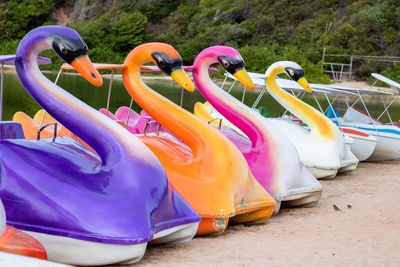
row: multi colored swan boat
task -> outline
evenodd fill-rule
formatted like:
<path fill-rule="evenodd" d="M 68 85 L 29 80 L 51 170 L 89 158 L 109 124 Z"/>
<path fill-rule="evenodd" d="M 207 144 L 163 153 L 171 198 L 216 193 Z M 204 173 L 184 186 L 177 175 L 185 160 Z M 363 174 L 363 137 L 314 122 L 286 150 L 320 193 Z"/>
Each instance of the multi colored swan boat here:
<path fill-rule="evenodd" d="M 351 152 L 356 156 L 359 161 L 365 160 L 371 156 L 375 149 L 376 145 L 376 138 L 361 130 L 348 127 L 342 127 L 338 125 L 345 139 L 345 146 L 350 147 Z M 351 92 L 344 91 L 331 88 L 329 85 L 309 83 L 309 84 L 312 89 L 313 98 L 322 114 L 326 114 L 327 118 L 334 117 L 336 116 L 330 112 L 336 99 L 340 96 L 343 97 L 347 97 L 358 96 Z M 303 98 L 306 93 L 300 85 L 294 81 L 285 79 L 277 79 L 276 81 L 279 87 L 289 92 L 303 101 Z M 282 117 L 293 121 L 304 127 L 308 127 L 302 120 L 293 115 L 285 115 L 286 111 Z M 323 103 L 321 103 L 315 95 L 323 96 L 327 101 L 328 108 L 324 109 L 322 107 Z M 265 79 L 255 79 L 255 84 L 265 87 Z M 256 101 L 253 105 L 253 107 L 257 105 L 259 101 Z M 334 96 L 332 101 L 329 96 Z"/>
<path fill-rule="evenodd" d="M 178 191 L 194 208 L 202 217 L 197 234 L 219 234 L 225 230 L 229 221 L 234 222 L 263 222 L 270 217 L 276 203 L 258 183 L 251 174 L 243 157 L 240 153 L 230 142 L 209 126 L 175 104 L 159 95 L 149 88 L 141 79 L 140 73 L 145 63 L 152 62 L 187 90 L 194 91 L 194 86 L 182 69 L 182 62 L 178 53 L 169 45 L 157 43 L 152 43 L 137 47 L 128 56 L 124 64 L 119 66 L 123 71 L 124 82 L 128 91 L 144 110 L 160 119 L 171 130 L 162 134 L 152 133 L 136 136 L 141 140 L 155 153 L 166 169 L 169 180 Z M 103 113 L 122 124 L 126 122 L 117 119 L 111 112 L 103 109 Z M 131 121 L 127 121 L 127 129 L 136 134 L 137 128 L 129 128 Z M 172 134 L 179 136 L 184 135 L 183 142 Z M 212 164 L 208 161 L 212 159 Z M 133 115 L 134 111 L 129 116 Z"/>
<path fill-rule="evenodd" d="M 313 205 L 319 200 L 322 192 L 322 186 L 300 161 L 296 149 L 282 132 L 268 122 L 260 115 L 217 86 L 210 78 L 208 74 L 208 67 L 213 64 L 218 63 L 227 71 L 240 81 L 249 81 L 242 84 L 251 89 L 255 88 L 244 69 L 244 61 L 238 52 L 233 48 L 222 46 L 215 46 L 203 50 L 196 58 L 194 65 L 193 78 L 198 89 L 209 103 L 225 118 L 232 123 L 246 135 L 248 139 L 231 128 L 226 126 L 219 127 L 220 131 L 238 147 L 246 159 L 253 174 L 257 180 L 278 202 L 282 202 L 287 206 L 294 206 Z M 214 120 L 200 102 L 196 103 L 194 113 L 205 121 L 210 122 Z"/>
<path fill-rule="evenodd" d="M 190 113 L 155 92 L 142 81 L 139 68 L 146 63 L 153 62 L 163 71 L 169 75 L 184 88 L 189 91 L 194 91 L 194 86 L 182 69 L 182 61 L 178 53 L 170 45 L 158 43 L 151 43 L 139 46 L 132 50 L 124 62 L 123 79 L 126 89 L 133 99 L 153 118 L 180 139 L 178 139 L 165 131 L 159 134 L 151 133 L 139 137 L 156 155 L 160 160 L 165 168 L 170 181 L 177 190 L 199 214 L 202 218 L 197 234 L 215 234 L 223 232 L 226 228 L 229 221 L 239 223 L 244 222 L 253 223 L 266 221 L 271 215 L 276 203 L 253 177 L 243 156 L 226 138 Z"/>
<path fill-rule="evenodd" d="M 168 183 L 164 169 L 152 152 L 141 142 L 122 127 L 52 83 L 40 71 L 37 64 L 37 56 L 42 50 L 52 49 L 60 58 L 69 63 L 92 84 L 98 86 L 102 85 L 102 78 L 87 57 L 87 46 L 77 32 L 70 28 L 58 26 L 44 26 L 31 31 L 20 42 L 17 51 L 16 71 L 23 85 L 35 100 L 53 117 L 93 148 L 95 152 L 89 150 L 73 139 L 66 137 L 36 140 L 10 139 L 0 141 L 0 161 L 2 180 L 0 187 L 0 196 L 3 201 L 9 224 L 28 233 L 40 241 L 45 248 L 49 259 L 54 261 L 79 265 L 99 265 L 138 261 L 144 254 L 147 243 L 185 242 L 191 239 L 196 232 L 200 218 L 194 211 Z"/>
<path fill-rule="evenodd" d="M 311 92 L 311 88 L 304 78 L 304 71 L 298 64 L 288 61 L 280 61 L 271 65 L 266 72 L 266 88 L 273 97 L 286 109 L 307 124 L 308 128 L 300 126 L 299 124 L 286 119 L 278 118 L 263 118 L 266 123 L 268 122 L 283 132 L 295 146 L 302 162 L 311 172 L 317 178 L 331 178 L 335 177 L 338 171 L 347 171 L 355 169 L 358 163 L 358 159 L 351 153 L 350 146 L 345 146 L 345 141 L 338 127 L 323 114 L 285 91 L 278 86 L 275 80 L 278 74 L 285 73 L 293 80 L 298 82 L 305 90 Z"/>

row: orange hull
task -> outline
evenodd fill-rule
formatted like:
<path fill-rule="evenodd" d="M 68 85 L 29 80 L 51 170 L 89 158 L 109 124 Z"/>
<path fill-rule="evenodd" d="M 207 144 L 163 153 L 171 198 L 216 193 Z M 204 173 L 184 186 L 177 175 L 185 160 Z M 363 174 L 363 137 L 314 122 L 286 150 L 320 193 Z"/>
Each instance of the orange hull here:
<path fill-rule="evenodd" d="M 226 229 L 228 222 L 233 223 L 263 223 L 272 215 L 276 203 L 255 180 L 249 171 L 241 176 L 234 175 L 232 172 L 240 171 L 236 166 L 232 166 L 228 169 L 219 168 L 215 170 L 220 175 L 212 174 L 200 163 L 197 170 L 195 165 L 187 164 L 193 160 L 193 154 L 189 147 L 179 141 L 167 133 L 161 133 L 159 134 L 151 133 L 144 135 L 136 135 L 140 140 L 148 146 L 157 157 L 165 168 L 169 181 L 188 203 L 198 212 L 202 219 L 196 235 L 213 234 L 220 234 Z M 214 179 L 207 179 L 214 176 Z M 223 179 L 220 177 L 227 177 Z"/>
<path fill-rule="evenodd" d="M 37 240 L 25 233 L 10 226 L 6 226 L 6 230 L 0 238 L 0 251 L 32 257 L 38 258 L 40 259 L 47 260 L 47 256 L 46 252 L 44 248 Z"/>

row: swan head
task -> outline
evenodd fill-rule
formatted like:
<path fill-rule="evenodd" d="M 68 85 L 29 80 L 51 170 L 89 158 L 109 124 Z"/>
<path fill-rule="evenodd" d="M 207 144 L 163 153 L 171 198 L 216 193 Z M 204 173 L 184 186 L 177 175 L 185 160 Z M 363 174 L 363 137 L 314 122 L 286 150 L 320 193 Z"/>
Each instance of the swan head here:
<path fill-rule="evenodd" d="M 267 70 L 265 74 L 267 78 L 271 77 L 281 73 L 286 73 L 291 79 L 295 81 L 304 89 L 308 92 L 311 93 L 312 91 L 310 86 L 304 77 L 304 71 L 300 65 L 294 62 L 290 61 L 278 61 L 280 62 L 273 63 Z"/>
<path fill-rule="evenodd" d="M 194 65 L 195 67 L 203 61 L 209 64 L 219 63 L 225 70 L 231 74 L 241 83 L 246 87 L 251 90 L 255 88 L 254 84 L 246 71 L 244 66 L 245 64 L 243 59 L 237 50 L 233 48 L 226 46 L 213 46 L 203 50 L 196 58 Z"/>
<path fill-rule="evenodd" d="M 86 79 L 91 83 L 96 86 L 102 86 L 103 82 L 102 78 L 87 55 L 88 53 L 88 48 L 86 44 L 79 34 L 75 30 L 66 27 L 62 27 L 62 30 L 57 33 L 53 34 L 49 36 L 52 48 L 57 55 L 65 62 L 69 64 Z"/>
<path fill-rule="evenodd" d="M 179 54 L 171 45 L 163 43 L 147 43 L 138 46 L 132 50 L 126 59 L 124 64 L 132 64 L 128 62 L 138 62 L 141 64 L 152 62 L 162 71 L 168 75 L 187 91 L 193 92 L 195 88 L 193 83 L 183 69 L 183 62 Z"/>

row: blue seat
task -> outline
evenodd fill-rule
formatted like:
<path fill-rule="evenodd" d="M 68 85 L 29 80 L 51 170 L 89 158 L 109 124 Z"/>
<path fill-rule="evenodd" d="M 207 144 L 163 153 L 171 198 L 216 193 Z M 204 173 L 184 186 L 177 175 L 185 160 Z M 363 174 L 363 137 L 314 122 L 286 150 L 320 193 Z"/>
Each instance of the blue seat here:
<path fill-rule="evenodd" d="M 333 107 L 329 107 L 326 113 L 326 116 L 331 119 L 338 118 L 342 117 L 341 116 L 339 112 Z"/>
<path fill-rule="evenodd" d="M 21 124 L 17 122 L 9 121 L 1 121 L 0 124 L 0 140 L 11 139 L 25 139 Z"/>

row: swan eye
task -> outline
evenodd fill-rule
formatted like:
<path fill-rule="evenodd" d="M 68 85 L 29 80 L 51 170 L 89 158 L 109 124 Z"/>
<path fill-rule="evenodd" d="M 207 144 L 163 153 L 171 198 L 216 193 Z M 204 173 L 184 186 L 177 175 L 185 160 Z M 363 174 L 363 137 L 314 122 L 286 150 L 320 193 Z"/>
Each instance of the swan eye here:
<path fill-rule="evenodd" d="M 227 68 L 228 68 L 230 64 L 229 63 L 225 58 L 222 58 L 221 61 L 222 66 L 226 69 Z"/>
<path fill-rule="evenodd" d="M 295 81 L 299 80 L 300 78 L 304 77 L 304 71 L 301 69 L 285 68 L 286 72 L 289 77 Z"/>
<path fill-rule="evenodd" d="M 164 68 L 166 66 L 166 62 L 163 60 L 162 60 L 158 62 L 158 64 L 160 68 Z"/>
<path fill-rule="evenodd" d="M 244 69 L 244 62 L 241 58 L 239 59 L 234 59 L 230 57 L 226 56 L 219 56 L 218 59 L 219 62 L 224 69 L 230 73 L 233 74 L 239 70 L 242 69 Z"/>
<path fill-rule="evenodd" d="M 64 46 L 60 44 L 59 49 L 60 50 L 62 54 L 66 55 L 68 53 L 68 49 Z"/>

